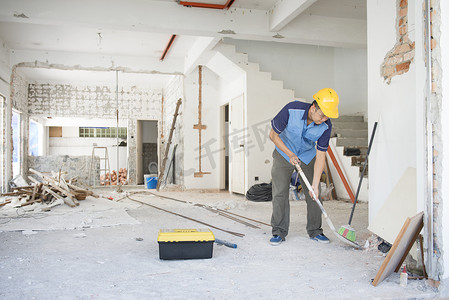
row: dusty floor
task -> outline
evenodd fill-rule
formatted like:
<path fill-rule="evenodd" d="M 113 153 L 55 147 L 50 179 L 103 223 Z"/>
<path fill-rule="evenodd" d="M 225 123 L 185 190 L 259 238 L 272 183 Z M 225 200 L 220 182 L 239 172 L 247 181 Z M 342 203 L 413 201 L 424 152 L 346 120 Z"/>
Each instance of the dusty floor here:
<path fill-rule="evenodd" d="M 409 280 L 408 286 L 404 288 L 399 285 L 399 274 L 394 273 L 375 288 L 370 284 L 385 257 L 374 248 L 357 250 L 338 241 L 323 220 L 323 229 L 332 242 L 328 244 L 320 244 L 309 239 L 305 230 L 305 201 L 291 201 L 291 229 L 286 241 L 278 246 L 272 246 L 267 242 L 271 236 L 271 228 L 262 224 L 259 228 L 252 228 L 197 206 L 156 197 L 143 188 L 126 189 L 130 197 L 193 218 L 226 230 L 242 233 L 245 237 L 237 237 L 216 229 L 212 229 L 216 238 L 238 244 L 236 249 L 214 244 L 212 259 L 167 261 L 159 259 L 157 235 L 160 228 L 206 228 L 208 227 L 130 200 L 112 190 L 96 190 L 105 197 L 114 197 L 113 201 L 102 198 L 89 197 L 74 209 L 64 205 L 54 207 L 48 212 L 30 211 L 3 206 L 0 211 L 0 299 L 151 299 L 158 298 L 181 299 L 223 299 L 227 298 L 268 299 L 378 299 L 437 298 L 437 293 L 423 281 Z M 196 203 L 206 204 L 264 222 L 269 223 L 271 215 L 271 202 L 261 203 L 246 201 L 245 197 L 228 193 L 162 192 L 163 195 Z M 351 207 L 350 203 L 338 201 L 326 201 L 324 205 L 336 228 L 347 223 Z M 363 246 L 371 234 L 367 229 L 367 204 L 361 203 L 356 209 L 353 225 L 357 232 L 357 242 Z"/>

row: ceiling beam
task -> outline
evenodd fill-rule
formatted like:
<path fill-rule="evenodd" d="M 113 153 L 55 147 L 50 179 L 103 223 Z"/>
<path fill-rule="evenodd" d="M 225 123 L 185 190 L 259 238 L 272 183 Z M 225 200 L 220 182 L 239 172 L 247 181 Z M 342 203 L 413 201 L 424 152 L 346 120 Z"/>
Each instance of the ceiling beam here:
<path fill-rule="evenodd" d="M 271 32 L 279 31 L 283 28 L 289 23 L 303 12 L 314 3 L 318 0 L 278 0 L 275 5 L 271 8 L 270 12 L 269 21 L 269 27 Z"/>
<path fill-rule="evenodd" d="M 180 1 L 179 0 L 179 4 L 184 6 L 191 7 L 203 8 L 218 9 L 229 9 L 232 4 L 233 4 L 234 0 L 229 0 L 224 4 L 215 4 L 198 2 Z"/>
<path fill-rule="evenodd" d="M 31 24 L 42 24 L 58 26 L 70 26 L 141 32 L 146 32 L 220 38 L 225 37 L 240 39 L 262 41 L 268 41 L 342 47 L 366 47 L 366 22 L 358 19 L 329 18 L 316 15 L 305 15 L 295 19 L 275 35 L 269 29 L 269 12 L 264 10 L 236 8 L 225 10 L 211 9 L 207 10 L 184 7 L 175 2 L 170 1 L 133 1 L 134 5 L 130 5 L 128 1 L 114 0 L 80 0 L 76 1 L 48 0 L 0 0 L 0 21 L 7 22 L 19 22 Z M 289 15 L 278 20 L 290 20 L 294 14 Z M 330 20 L 331 27 L 321 22 Z M 287 6 L 296 10 L 301 10 L 298 6 Z M 308 1 L 301 0 L 304 6 Z M 276 10 L 275 15 L 282 13 Z M 104 13 L 107 7 L 108 13 Z M 280 21 L 276 23 L 286 23 Z M 18 17 L 23 15 L 27 17 Z"/>

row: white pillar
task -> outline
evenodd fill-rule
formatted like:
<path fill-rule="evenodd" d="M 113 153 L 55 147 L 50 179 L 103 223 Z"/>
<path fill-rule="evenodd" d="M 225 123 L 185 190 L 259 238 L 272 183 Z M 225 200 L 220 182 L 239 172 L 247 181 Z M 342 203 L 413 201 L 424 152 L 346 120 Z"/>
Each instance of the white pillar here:
<path fill-rule="evenodd" d="M 440 43 L 441 50 L 442 88 L 441 114 L 442 118 L 442 144 L 443 153 L 441 153 L 442 157 L 442 185 L 441 183 L 442 207 L 442 243 L 443 273 L 441 277 L 440 290 L 440 296 L 449 297 L 449 120 L 448 116 L 449 108 L 449 1 L 444 0 L 440 1 L 441 16 L 440 20 L 441 20 L 440 28 L 441 32 L 441 37 L 438 42 Z"/>

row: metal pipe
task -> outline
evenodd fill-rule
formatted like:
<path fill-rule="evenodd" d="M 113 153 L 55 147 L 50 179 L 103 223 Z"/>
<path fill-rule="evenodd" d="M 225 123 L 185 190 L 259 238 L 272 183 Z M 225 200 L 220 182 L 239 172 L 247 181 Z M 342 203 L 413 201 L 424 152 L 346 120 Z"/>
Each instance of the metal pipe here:
<path fill-rule="evenodd" d="M 198 2 L 180 1 L 179 4 L 188 7 L 208 8 L 211 9 L 229 9 L 235 0 L 228 0 L 224 5 L 218 4 L 204 3 Z"/>
<path fill-rule="evenodd" d="M 427 267 L 429 278 L 436 280 L 438 280 L 433 264 L 433 254 L 434 250 L 433 243 L 434 243 L 433 236 L 434 232 L 433 227 L 433 163 L 433 137 L 432 132 L 433 126 L 431 118 L 431 88 L 432 84 L 431 67 L 431 37 L 430 4 L 430 0 L 425 0 L 425 45 L 426 51 L 425 55 L 426 65 L 426 141 L 426 170 L 427 182 L 426 205 L 427 218 L 425 218 L 427 238 L 426 236 L 427 243 Z"/>
<path fill-rule="evenodd" d="M 116 172 L 117 178 L 117 191 L 120 192 L 121 192 L 121 187 L 119 173 L 119 112 L 118 93 L 118 70 L 116 70 L 116 139 L 117 147 L 116 145 L 117 157 L 117 168 Z"/>
<path fill-rule="evenodd" d="M 174 35 L 171 36 L 169 41 L 160 59 L 162 61 L 163 61 L 168 52 L 172 45 L 176 37 L 175 33 Z"/>

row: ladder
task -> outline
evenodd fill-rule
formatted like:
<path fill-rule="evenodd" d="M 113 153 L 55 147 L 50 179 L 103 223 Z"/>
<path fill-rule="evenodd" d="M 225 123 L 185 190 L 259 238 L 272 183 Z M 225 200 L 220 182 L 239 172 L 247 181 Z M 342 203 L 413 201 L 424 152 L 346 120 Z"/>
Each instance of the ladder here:
<path fill-rule="evenodd" d="M 89 174 L 89 184 L 95 188 L 98 180 L 99 184 L 105 186 L 107 181 L 112 186 L 111 179 L 112 175 L 110 171 L 110 167 L 107 147 L 93 146 L 92 153 L 91 162 L 91 166 Z M 99 164 L 97 167 L 96 158 L 97 155 L 99 158 Z M 100 179 L 103 172 L 104 178 Z M 106 178 L 106 174 L 109 176 Z"/>

